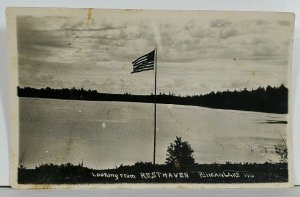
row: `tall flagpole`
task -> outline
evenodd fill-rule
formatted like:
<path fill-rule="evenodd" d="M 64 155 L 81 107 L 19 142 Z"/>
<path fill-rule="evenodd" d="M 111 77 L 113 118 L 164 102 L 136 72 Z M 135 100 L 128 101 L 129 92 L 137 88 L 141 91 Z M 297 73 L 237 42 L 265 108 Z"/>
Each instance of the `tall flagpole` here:
<path fill-rule="evenodd" d="M 157 80 L 157 47 L 156 45 L 155 52 L 155 63 L 154 67 L 155 66 L 154 70 L 155 74 L 155 80 L 154 95 L 154 146 L 153 159 L 153 163 L 155 166 L 155 162 L 156 148 L 156 126 L 157 128 L 156 123 L 156 96 Z"/>

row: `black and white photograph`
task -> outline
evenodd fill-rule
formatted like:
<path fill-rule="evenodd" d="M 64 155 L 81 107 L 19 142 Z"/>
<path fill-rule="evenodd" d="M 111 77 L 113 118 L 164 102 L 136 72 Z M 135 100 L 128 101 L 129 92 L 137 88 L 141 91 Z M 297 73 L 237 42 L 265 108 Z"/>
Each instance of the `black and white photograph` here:
<path fill-rule="evenodd" d="M 263 185 L 289 187 L 292 183 L 290 97 L 292 47 L 294 26 L 294 15 L 290 13 L 269 12 L 137 10 L 44 8 L 11 8 L 7 10 L 8 19 L 11 89 L 13 164 L 11 180 L 14 188 L 43 188 L 76 186 L 81 187 L 121 187 L 158 186 L 209 187 L 233 187 L 240 184 L 251 187 Z"/>

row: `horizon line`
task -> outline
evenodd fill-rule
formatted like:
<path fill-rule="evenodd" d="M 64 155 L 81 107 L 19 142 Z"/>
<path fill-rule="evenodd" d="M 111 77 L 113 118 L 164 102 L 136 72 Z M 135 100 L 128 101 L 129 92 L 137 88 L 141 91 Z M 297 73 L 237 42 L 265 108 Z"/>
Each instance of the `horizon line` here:
<path fill-rule="evenodd" d="M 241 92 L 245 90 L 248 91 L 254 91 L 262 88 L 263 89 L 265 90 L 269 87 L 274 89 L 277 88 L 283 87 L 287 89 L 290 89 L 287 87 L 282 83 L 281 85 L 277 86 L 273 86 L 269 85 L 265 86 L 258 86 L 257 88 L 253 88 L 249 89 L 245 87 L 245 88 L 238 89 L 234 89 L 230 90 L 231 89 L 221 90 L 213 90 L 206 93 L 195 94 L 191 95 L 188 94 L 184 95 L 179 95 L 181 94 L 176 95 L 175 93 L 169 91 L 168 93 L 164 92 L 159 92 L 157 95 L 157 96 L 162 95 L 175 96 L 179 97 L 198 96 L 202 96 L 207 95 L 211 93 L 226 92 Z M 78 88 L 74 87 L 53 88 L 48 86 L 47 87 L 33 88 L 35 87 L 26 86 L 22 86 L 24 87 L 17 86 L 17 90 L 18 88 L 22 89 L 29 88 L 39 90 L 45 89 L 49 88 L 53 90 L 61 90 L 66 89 L 71 90 L 73 89 L 78 90 L 91 91 L 95 91 L 100 94 L 122 95 L 127 95 L 125 94 L 136 96 L 152 96 L 155 94 L 152 92 L 149 94 L 133 94 L 129 92 L 119 93 L 113 93 L 105 92 L 101 92 L 95 89 L 85 89 L 82 87 Z"/>

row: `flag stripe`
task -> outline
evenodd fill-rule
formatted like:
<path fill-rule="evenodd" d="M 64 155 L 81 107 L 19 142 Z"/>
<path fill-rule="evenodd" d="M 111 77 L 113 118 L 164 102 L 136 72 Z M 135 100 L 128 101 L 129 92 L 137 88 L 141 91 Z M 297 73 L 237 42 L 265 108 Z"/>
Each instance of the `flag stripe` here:
<path fill-rule="evenodd" d="M 140 65 L 141 64 L 147 63 L 147 60 L 145 60 L 138 63 L 134 64 L 133 63 L 133 67 L 136 67 Z"/>
<path fill-rule="evenodd" d="M 133 65 L 137 65 L 143 62 L 150 62 L 155 60 L 153 59 L 144 58 L 134 63 L 132 63 Z"/>
<path fill-rule="evenodd" d="M 136 60 L 132 62 L 132 64 L 136 64 L 140 62 L 140 61 L 144 61 L 147 60 L 146 55 L 145 57 L 141 57 Z"/>
<path fill-rule="evenodd" d="M 135 70 L 133 71 L 135 72 L 147 70 L 153 70 L 153 68 L 144 68 Z"/>
<path fill-rule="evenodd" d="M 134 73 L 145 71 L 149 70 L 153 70 L 153 68 L 143 68 L 145 69 L 136 70 L 132 71 L 131 74 Z"/>
<path fill-rule="evenodd" d="M 150 63 L 152 64 L 143 64 L 135 68 L 134 69 L 134 70 L 137 69 L 145 67 L 153 67 L 154 65 L 154 63 Z"/>
<path fill-rule="evenodd" d="M 131 63 L 133 63 L 134 64 L 139 61 L 143 59 L 147 59 L 147 56 L 148 54 L 145 55 L 140 57 Z"/>
<path fill-rule="evenodd" d="M 154 69 L 154 65 L 149 65 L 151 66 L 146 66 L 140 67 L 136 69 L 134 69 L 134 71 L 137 70 L 144 69 L 145 68 Z"/>
<path fill-rule="evenodd" d="M 132 65 L 135 66 L 139 66 L 137 65 L 142 64 L 148 62 L 153 62 L 153 59 L 152 61 L 144 60 L 139 62 L 138 62 Z"/>
<path fill-rule="evenodd" d="M 135 65 L 134 68 L 134 69 L 139 67 L 142 66 L 147 65 L 154 64 L 154 61 L 148 62 L 145 61 L 145 62 L 140 63 L 139 65 Z"/>
<path fill-rule="evenodd" d="M 132 70 L 135 70 L 133 71 L 146 68 L 154 69 L 154 64 L 149 64 L 151 65 L 147 65 L 141 66 Z"/>
<path fill-rule="evenodd" d="M 133 63 L 135 63 L 139 60 L 143 58 L 150 59 L 154 59 L 155 51 L 154 49 L 153 51 L 149 52 L 149 53 L 142 56 L 135 60 Z"/>
<path fill-rule="evenodd" d="M 154 66 L 153 62 L 152 64 L 148 64 L 142 65 L 136 68 L 134 68 L 134 70 L 146 67 L 154 67 Z"/>

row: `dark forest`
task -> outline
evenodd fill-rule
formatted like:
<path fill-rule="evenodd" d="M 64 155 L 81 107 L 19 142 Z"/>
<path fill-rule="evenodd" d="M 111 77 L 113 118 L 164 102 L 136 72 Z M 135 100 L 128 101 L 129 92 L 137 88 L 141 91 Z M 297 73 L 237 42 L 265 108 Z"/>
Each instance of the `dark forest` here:
<path fill-rule="evenodd" d="M 156 97 L 153 94 L 149 95 L 132 95 L 128 93 L 120 94 L 100 93 L 95 90 L 88 90 L 71 88 L 55 89 L 47 87 L 39 89 L 27 87 L 18 87 L 17 89 L 19 98 L 20 97 L 51 98 L 52 99 L 77 100 L 98 101 L 116 101 L 131 102 L 154 103 L 166 104 L 187 105 L 198 106 L 221 109 L 228 109 L 250 111 L 273 113 L 286 114 L 288 111 L 288 89 L 283 85 L 276 87 L 266 86 L 266 88 L 262 87 L 258 87 L 257 89 L 248 90 L 248 89 L 229 91 L 229 90 L 221 92 L 211 92 L 207 94 L 199 95 L 185 96 L 175 95 L 171 93 L 167 94 L 163 93 L 159 93 Z"/>

